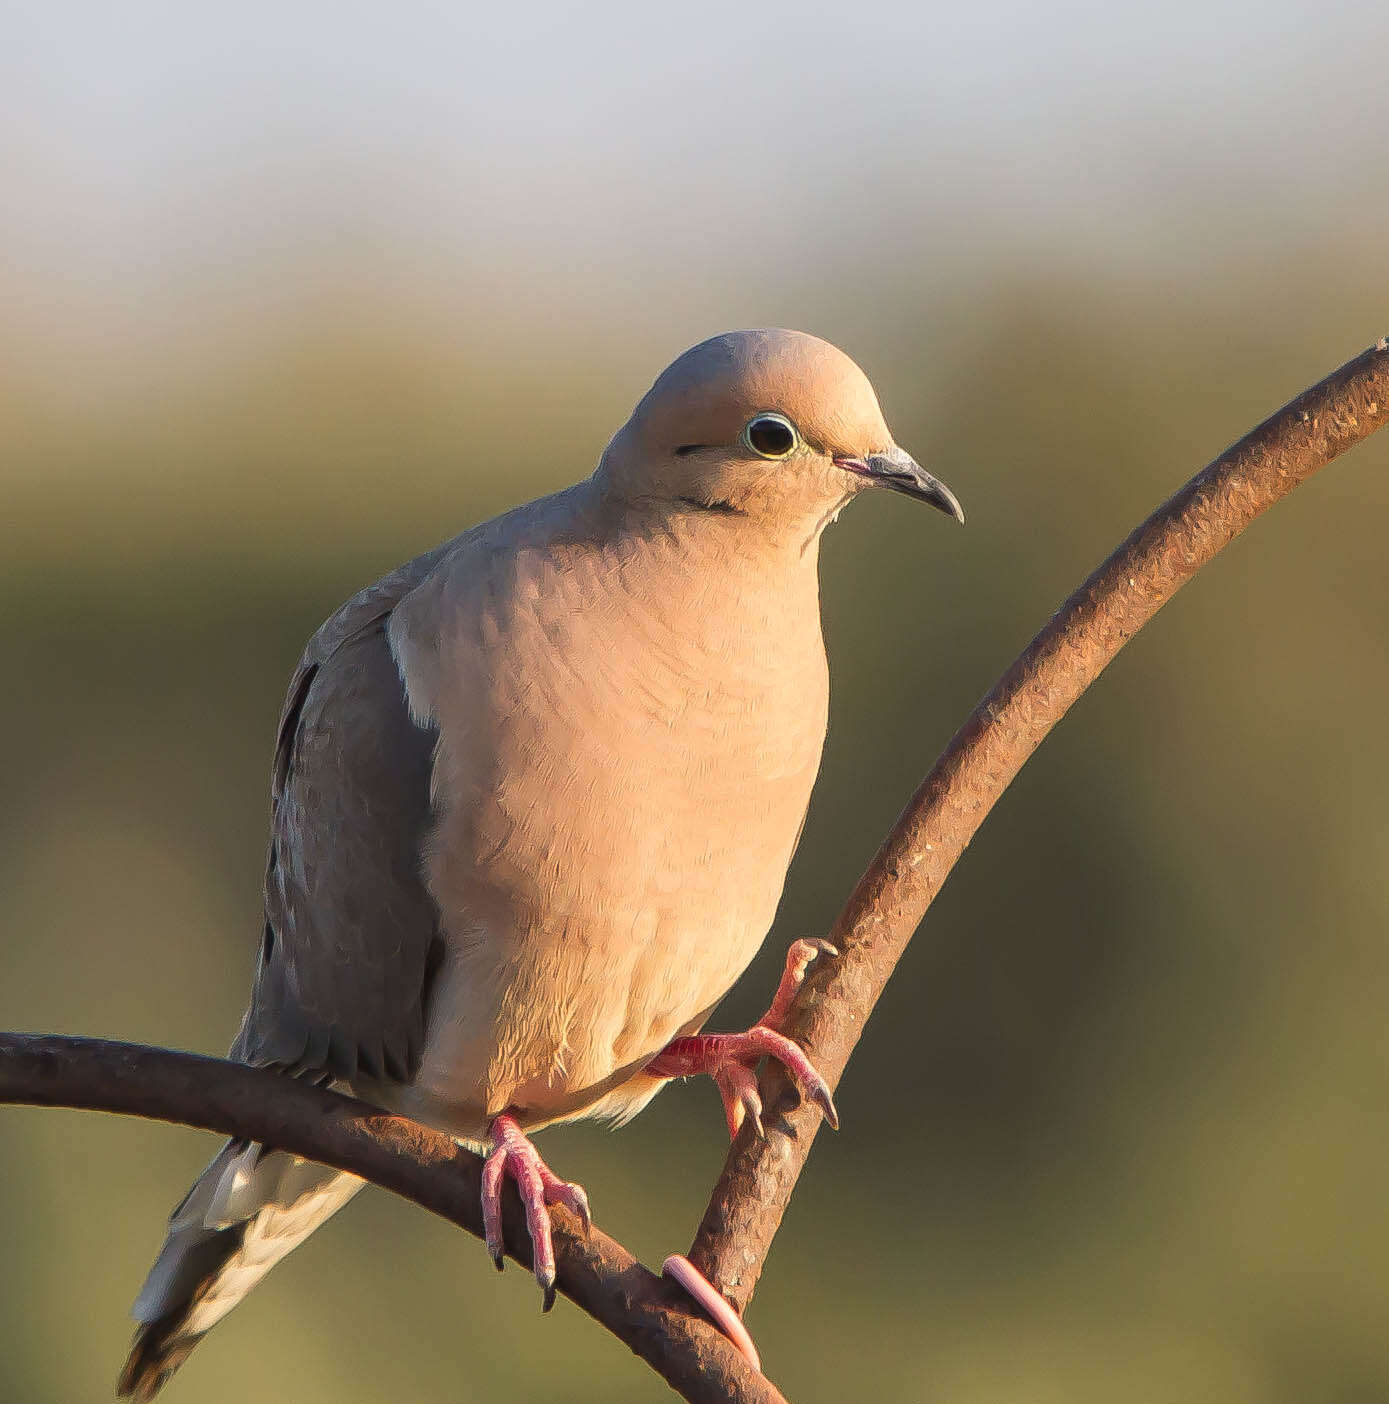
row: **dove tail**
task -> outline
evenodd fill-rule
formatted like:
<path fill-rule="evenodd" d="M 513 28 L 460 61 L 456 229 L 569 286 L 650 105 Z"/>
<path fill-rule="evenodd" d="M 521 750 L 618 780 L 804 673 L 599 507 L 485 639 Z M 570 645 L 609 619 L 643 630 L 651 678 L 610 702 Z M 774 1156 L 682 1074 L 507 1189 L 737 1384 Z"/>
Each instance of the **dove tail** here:
<path fill-rule="evenodd" d="M 280 1152 L 233 1140 L 213 1160 L 172 1214 L 166 1241 L 132 1308 L 138 1329 L 117 1385 L 118 1394 L 142 1404 L 151 1400 L 210 1328 L 233 1308 L 272 1267 L 354 1195 L 364 1184 L 357 1177 Z"/>

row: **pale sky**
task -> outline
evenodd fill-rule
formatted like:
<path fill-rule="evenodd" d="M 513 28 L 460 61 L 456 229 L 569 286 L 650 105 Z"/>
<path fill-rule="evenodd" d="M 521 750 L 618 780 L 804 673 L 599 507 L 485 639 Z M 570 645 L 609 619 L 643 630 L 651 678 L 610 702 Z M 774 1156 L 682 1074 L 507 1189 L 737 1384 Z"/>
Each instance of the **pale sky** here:
<path fill-rule="evenodd" d="M 11 321 L 60 338 L 64 327 L 159 338 L 182 317 L 264 315 L 334 268 L 367 269 L 382 295 L 448 301 L 503 329 L 511 296 L 526 317 L 553 305 L 589 317 L 605 304 L 716 296 L 726 280 L 767 284 L 901 264 L 943 285 L 1005 258 L 1099 260 L 1120 266 L 1246 264 L 1286 246 L 1389 235 L 1388 7 L 1361 3 L 1026 3 L 680 4 L 238 3 L 10 3 L 0 6 L 0 288 Z"/>

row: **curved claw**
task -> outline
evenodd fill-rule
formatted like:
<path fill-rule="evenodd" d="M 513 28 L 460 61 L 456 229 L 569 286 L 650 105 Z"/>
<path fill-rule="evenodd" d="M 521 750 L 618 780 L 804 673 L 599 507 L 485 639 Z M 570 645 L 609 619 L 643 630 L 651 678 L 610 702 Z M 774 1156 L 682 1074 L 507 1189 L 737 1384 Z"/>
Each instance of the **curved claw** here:
<path fill-rule="evenodd" d="M 745 1118 L 750 1117 L 759 1139 L 766 1139 L 761 1116 L 763 1106 L 758 1089 L 755 1075 L 750 1064 L 734 1061 L 725 1064 L 712 1074 L 722 1099 L 731 1140 L 735 1138 Z"/>
<path fill-rule="evenodd" d="M 820 1108 L 826 1120 L 834 1130 L 839 1130 L 839 1120 L 828 1085 L 800 1046 L 776 1030 L 762 1023 L 738 1038 L 746 1040 L 754 1054 L 761 1053 L 772 1056 L 782 1063 L 801 1089 L 802 1095 Z"/>
<path fill-rule="evenodd" d="M 838 1114 L 827 1086 L 822 1083 L 810 1093 L 810 1100 L 820 1108 L 825 1119 L 832 1129 L 836 1131 L 840 1130 L 840 1124 Z"/>

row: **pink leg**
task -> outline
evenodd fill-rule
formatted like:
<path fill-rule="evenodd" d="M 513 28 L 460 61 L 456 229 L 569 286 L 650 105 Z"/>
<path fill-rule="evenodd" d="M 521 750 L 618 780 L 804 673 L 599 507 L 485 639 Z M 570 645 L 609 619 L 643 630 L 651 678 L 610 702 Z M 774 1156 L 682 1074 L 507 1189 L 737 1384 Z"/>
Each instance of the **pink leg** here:
<path fill-rule="evenodd" d="M 579 1217 L 586 1233 L 592 1224 L 587 1197 L 581 1186 L 561 1180 L 550 1170 L 512 1116 L 504 1114 L 495 1118 L 490 1127 L 492 1149 L 484 1162 L 481 1196 L 486 1245 L 499 1271 L 504 1265 L 504 1247 L 501 1218 L 501 1190 L 504 1177 L 509 1174 L 516 1184 L 523 1205 L 532 1246 L 534 1274 L 544 1293 L 543 1310 L 550 1311 L 555 1299 L 555 1262 L 548 1205 L 562 1203 Z"/>
<path fill-rule="evenodd" d="M 780 1032 L 780 1026 L 811 962 L 820 955 L 838 955 L 834 947 L 819 938 L 794 941 L 788 952 L 785 969 L 773 1002 L 761 1020 L 745 1033 L 697 1035 L 673 1040 L 646 1066 L 646 1072 L 659 1077 L 682 1077 L 705 1072 L 714 1077 L 723 1102 L 731 1136 L 735 1136 L 745 1116 L 750 1116 L 759 1136 L 764 1134 L 761 1118 L 762 1108 L 753 1069 L 758 1058 L 767 1054 L 781 1061 L 808 1099 L 820 1107 L 830 1125 L 838 1130 L 838 1119 L 829 1088 L 802 1049 Z"/>

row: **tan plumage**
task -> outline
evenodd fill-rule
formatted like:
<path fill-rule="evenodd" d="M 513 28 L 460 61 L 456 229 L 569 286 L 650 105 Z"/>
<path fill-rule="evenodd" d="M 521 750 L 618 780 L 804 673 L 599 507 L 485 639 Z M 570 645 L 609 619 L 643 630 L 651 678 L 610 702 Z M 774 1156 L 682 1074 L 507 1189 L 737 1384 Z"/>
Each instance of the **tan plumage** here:
<path fill-rule="evenodd" d="M 472 529 L 353 598 L 312 639 L 291 685 L 277 746 L 264 939 L 251 1002 L 232 1056 L 334 1081 L 479 1144 L 502 1111 L 528 1128 L 581 1116 L 632 1116 L 661 1084 L 642 1070 L 674 1036 L 697 1030 L 756 952 L 772 920 L 821 757 L 828 683 L 818 607 L 818 536 L 848 499 L 877 476 L 907 489 L 945 506 L 934 483 L 894 446 L 866 377 L 837 349 L 798 332 L 733 333 L 696 346 L 661 376 L 585 482 Z M 257 1148 L 229 1147 L 188 1195 L 135 1310 L 141 1324 L 121 1390 L 148 1399 L 206 1329 L 275 1261 L 354 1191 L 358 1182 Z M 744 426 L 773 411 L 799 431 L 793 452 L 770 460 L 750 447 Z"/>

